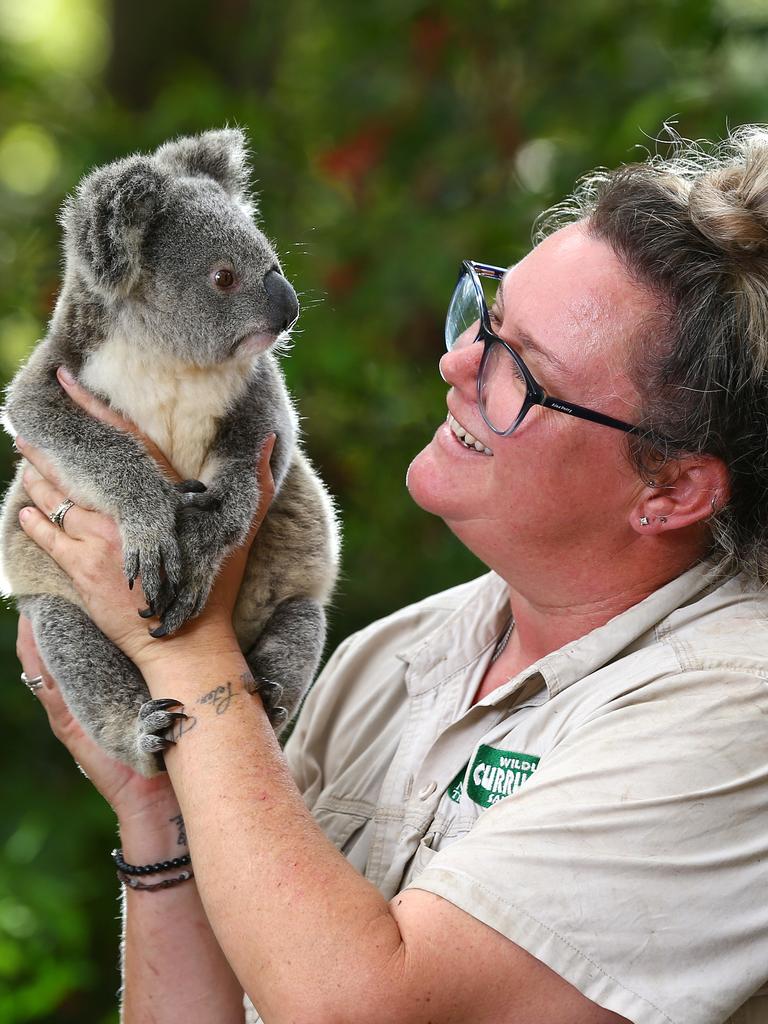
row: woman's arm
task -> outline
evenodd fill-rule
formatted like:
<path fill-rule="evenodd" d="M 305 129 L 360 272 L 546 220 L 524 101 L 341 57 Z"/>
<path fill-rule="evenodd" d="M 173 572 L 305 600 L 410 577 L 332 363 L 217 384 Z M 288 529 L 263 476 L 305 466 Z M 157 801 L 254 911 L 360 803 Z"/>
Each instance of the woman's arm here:
<path fill-rule="evenodd" d="M 243 991 L 214 936 L 202 905 L 195 879 L 169 889 L 149 892 L 124 889 L 122 961 L 122 1020 L 127 1024 L 152 1021 L 158 1024 L 243 1024 Z M 178 845 L 180 815 L 177 803 L 173 799 L 164 806 L 155 806 L 147 812 L 123 817 L 119 825 L 123 855 L 129 863 L 144 864 L 177 857 L 187 849 Z"/>
<path fill-rule="evenodd" d="M 37 510 L 26 510 L 23 529 L 70 574 L 93 620 L 139 665 L 153 697 L 181 700 L 187 718 L 174 731 L 175 745 L 166 752 L 166 764 L 187 828 L 196 878 L 204 907 L 226 959 L 268 1024 L 341 1024 L 364 1019 L 371 1024 L 515 1024 L 567 1020 L 571 1024 L 617 1024 L 625 1019 L 602 1009 L 514 943 L 439 897 L 411 889 L 389 903 L 343 859 L 312 820 L 290 775 L 233 633 L 230 614 L 247 553 L 240 549 L 225 566 L 204 613 L 175 636 L 158 641 L 149 639 L 120 573 L 118 534 L 106 541 L 104 525 L 88 524 L 71 510 L 65 534 Z M 176 963 L 171 934 L 157 927 L 148 937 L 153 951 L 138 979 L 128 978 L 128 986 L 142 985 L 154 967 Z M 173 1020 L 175 991 L 161 981 L 153 1015 L 158 1024 Z M 63 497 L 54 487 L 37 483 L 28 491 L 40 510 L 49 512 Z M 127 1011 L 126 1024 L 145 1024 L 145 1008 Z M 47 476 L 50 470 L 38 452 L 26 451 Z M 139 931 L 128 938 L 139 953 Z M 81 537 L 72 535 L 77 524 L 84 525 Z"/>
<path fill-rule="evenodd" d="M 123 1019 L 162 1024 L 239 1024 L 244 1020 L 243 990 L 220 949 L 203 910 L 195 880 L 170 889 L 151 892 L 124 891 L 123 964 Z M 34 691 L 46 711 L 52 730 L 117 815 L 124 860 L 134 864 L 154 863 L 179 856 L 188 849 L 178 802 L 166 773 L 149 780 L 107 756 L 73 718 L 37 651 L 30 622 L 22 617 L 19 622 L 17 653 L 27 677 L 43 676 L 44 686 Z M 180 479 L 155 444 L 138 432 L 134 425 L 98 401 L 84 389 L 61 378 L 67 391 L 87 412 L 124 431 L 135 434 L 171 479 Z M 49 484 L 35 474 L 37 494 L 48 493 Z M 105 520 L 77 511 L 101 527 Z M 139 608 L 139 594 L 129 598 Z"/>
<path fill-rule="evenodd" d="M 242 990 L 212 933 L 194 880 L 170 889 L 153 892 L 126 891 L 124 907 L 123 964 L 124 1020 L 173 1024 L 234 1024 L 243 1022 Z M 179 805 L 166 774 L 148 780 L 107 756 L 83 730 L 65 706 L 61 693 L 39 657 L 28 619 L 20 618 L 17 648 L 18 657 L 28 677 L 42 676 L 44 686 L 34 691 L 47 714 L 53 733 L 65 745 L 88 778 L 116 812 L 124 857 L 131 864 L 145 864 L 173 858 L 187 851 L 187 845 Z"/>

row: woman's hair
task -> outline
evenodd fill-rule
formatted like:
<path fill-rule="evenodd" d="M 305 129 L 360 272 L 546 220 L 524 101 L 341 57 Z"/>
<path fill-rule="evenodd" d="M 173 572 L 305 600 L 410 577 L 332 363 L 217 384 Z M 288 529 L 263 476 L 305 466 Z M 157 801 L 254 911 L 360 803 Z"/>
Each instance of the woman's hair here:
<path fill-rule="evenodd" d="M 709 453 L 722 459 L 730 473 L 731 495 L 724 507 L 714 510 L 711 520 L 712 554 L 725 572 L 741 571 L 763 583 L 768 583 L 768 128 L 743 125 L 717 146 L 689 142 L 673 135 L 668 157 L 651 156 L 647 161 L 589 175 L 579 181 L 572 196 L 541 217 L 536 240 L 569 222 L 582 221 L 592 235 L 609 243 L 634 280 L 648 287 L 658 300 L 659 313 L 645 323 L 633 349 L 631 375 L 642 401 L 642 426 L 649 430 L 648 440 L 628 440 L 631 459 L 641 475 L 653 477 L 663 465 L 688 453 Z M 662 444 L 650 437 L 669 439 Z"/>

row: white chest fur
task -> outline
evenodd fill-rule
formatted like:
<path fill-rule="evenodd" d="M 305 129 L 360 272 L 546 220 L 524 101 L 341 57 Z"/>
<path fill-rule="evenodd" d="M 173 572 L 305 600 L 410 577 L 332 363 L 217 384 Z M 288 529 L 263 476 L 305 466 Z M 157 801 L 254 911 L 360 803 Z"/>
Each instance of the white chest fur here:
<path fill-rule="evenodd" d="M 174 358 L 144 351 L 117 333 L 86 359 L 80 378 L 84 386 L 108 396 L 111 406 L 131 420 L 154 441 L 183 478 L 205 479 L 213 471 L 213 462 L 209 454 L 219 420 L 245 391 L 255 358 L 246 354 L 213 367 L 199 369 Z"/>

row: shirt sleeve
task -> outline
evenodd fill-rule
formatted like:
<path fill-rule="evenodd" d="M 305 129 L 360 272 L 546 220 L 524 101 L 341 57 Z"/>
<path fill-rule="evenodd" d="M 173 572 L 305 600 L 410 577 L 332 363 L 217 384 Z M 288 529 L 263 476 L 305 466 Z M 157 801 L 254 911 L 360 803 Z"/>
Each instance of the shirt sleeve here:
<path fill-rule="evenodd" d="M 612 702 L 575 729 L 542 757 L 537 771 L 521 789 L 482 812 L 470 832 L 437 852 L 409 886 L 435 893 L 510 938 L 578 988 L 585 996 L 638 1024 L 721 1024 L 764 983 L 768 974 L 768 765 L 766 682 L 758 678 L 725 671 L 690 672 L 665 682 L 663 690 Z"/>

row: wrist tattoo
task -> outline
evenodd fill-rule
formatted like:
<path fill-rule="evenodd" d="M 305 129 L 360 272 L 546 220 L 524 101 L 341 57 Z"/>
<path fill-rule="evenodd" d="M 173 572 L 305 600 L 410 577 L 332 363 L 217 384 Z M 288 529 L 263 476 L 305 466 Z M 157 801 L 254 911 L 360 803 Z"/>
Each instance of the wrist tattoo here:
<path fill-rule="evenodd" d="M 196 703 L 200 705 L 212 705 L 218 715 L 224 714 L 229 708 L 234 697 L 241 693 L 253 694 L 259 691 L 251 672 L 245 672 L 240 675 L 236 681 L 229 680 L 215 687 L 199 697 Z"/>
<path fill-rule="evenodd" d="M 216 687 L 198 699 L 197 704 L 212 704 L 215 709 L 217 714 L 222 714 L 227 711 L 231 702 L 233 694 L 232 684 L 229 680 L 227 683 Z"/>
<path fill-rule="evenodd" d="M 166 734 L 174 743 L 178 742 L 182 736 L 190 732 L 197 724 L 197 718 L 193 715 L 186 714 L 185 717 L 176 720 L 173 725 Z"/>
<path fill-rule="evenodd" d="M 188 846 L 186 831 L 182 815 L 179 814 L 169 819 L 170 822 L 176 824 L 178 829 L 177 845 L 182 846 Z"/>
<path fill-rule="evenodd" d="M 252 695 L 260 693 L 259 685 L 250 672 L 244 672 L 235 681 L 229 680 L 210 689 L 197 698 L 194 703 L 204 708 L 212 707 L 217 715 L 223 715 L 228 711 L 234 699 L 242 693 Z M 165 735 L 175 743 L 197 726 L 199 720 L 197 716 L 185 711 L 183 716 L 176 719 Z M 181 836 L 183 829 L 183 822 L 180 815 L 176 818 L 170 819 L 178 824 Z M 186 844 L 186 835 L 183 841 Z M 183 842 L 180 837 L 179 844 Z M 188 709 L 191 705 L 185 705 Z"/>

